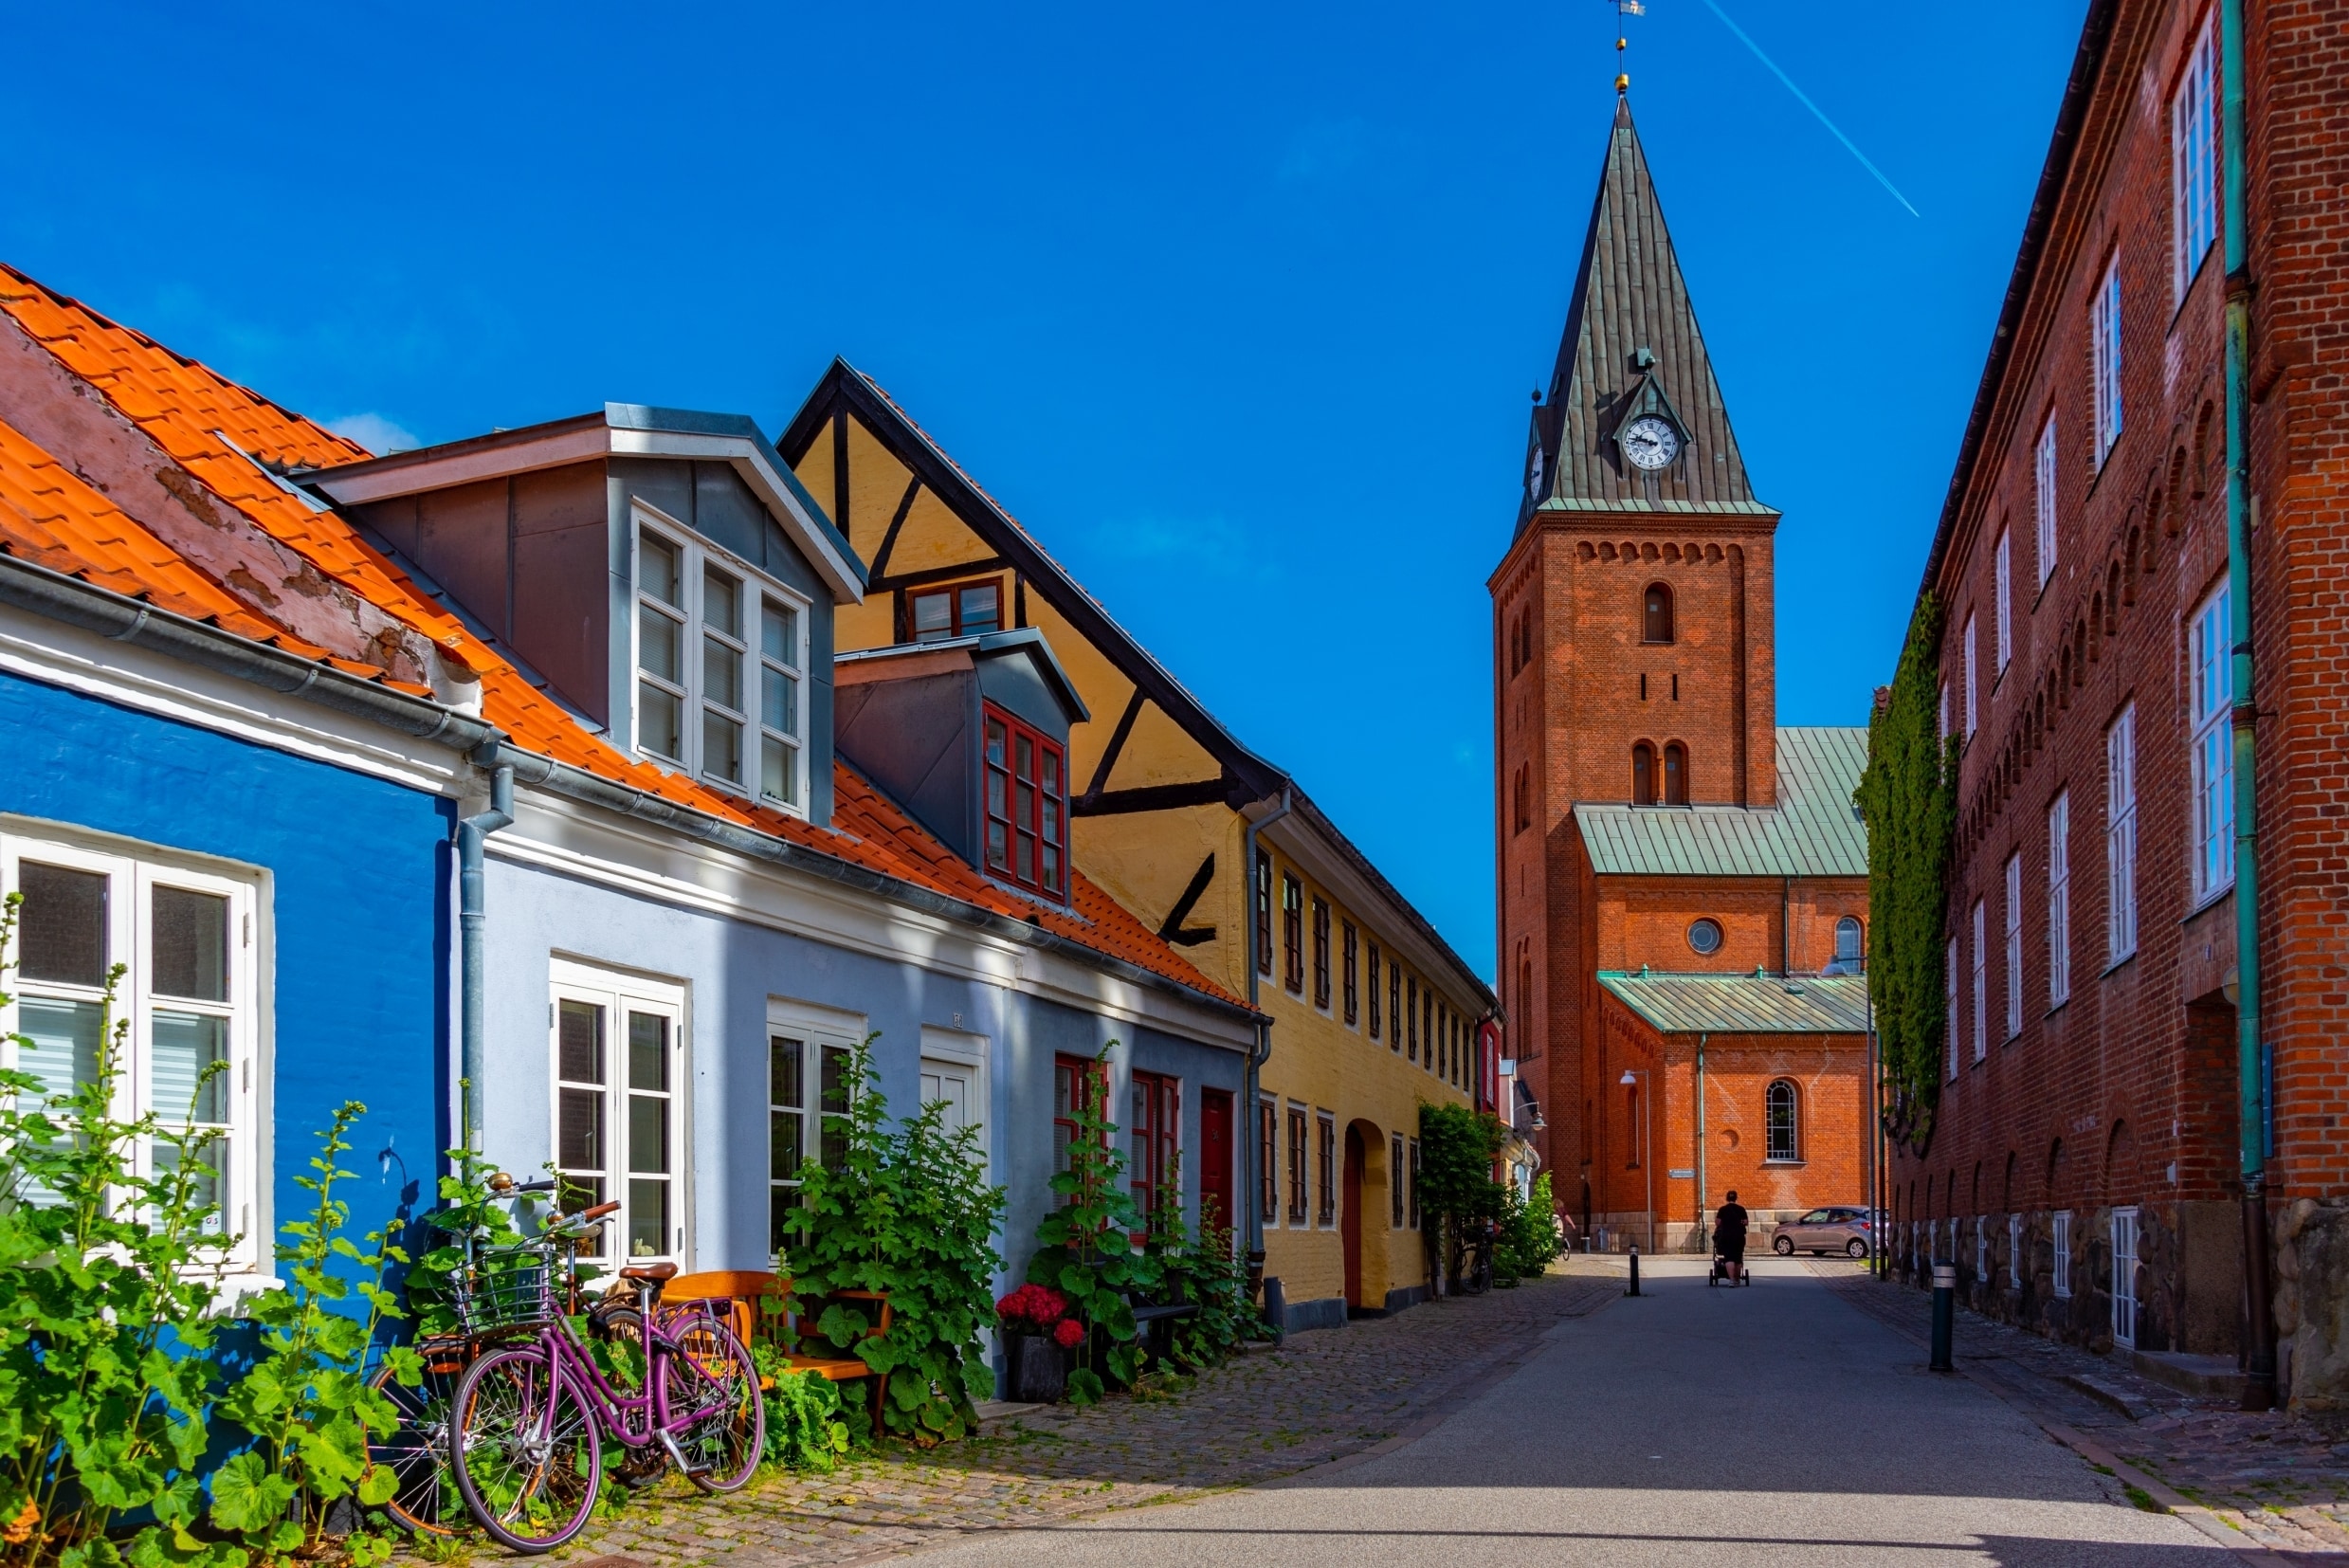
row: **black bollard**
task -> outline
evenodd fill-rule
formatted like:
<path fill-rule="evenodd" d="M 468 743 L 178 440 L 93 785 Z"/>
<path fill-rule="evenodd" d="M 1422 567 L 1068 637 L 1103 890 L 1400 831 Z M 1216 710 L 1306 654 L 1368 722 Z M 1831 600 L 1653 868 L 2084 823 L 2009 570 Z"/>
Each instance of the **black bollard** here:
<path fill-rule="evenodd" d="M 1930 1370 L 1945 1373 L 1953 1372 L 1952 1344 L 1954 1319 L 1954 1303 L 1957 1270 L 1954 1265 L 1935 1264 L 1933 1269 Z"/>
<path fill-rule="evenodd" d="M 1638 1249 L 1635 1245 L 1629 1249 L 1629 1285 L 1627 1295 L 1636 1297 L 1641 1296 Z"/>

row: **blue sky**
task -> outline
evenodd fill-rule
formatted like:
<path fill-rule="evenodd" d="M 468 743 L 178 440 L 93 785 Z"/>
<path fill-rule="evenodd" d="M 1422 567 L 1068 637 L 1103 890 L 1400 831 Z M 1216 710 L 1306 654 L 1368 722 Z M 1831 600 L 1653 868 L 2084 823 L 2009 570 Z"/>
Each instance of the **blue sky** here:
<path fill-rule="evenodd" d="M 64 7 L 0 4 L 19 70 L 0 106 L 11 164 L 0 257 L 312 415 L 373 418 L 429 442 L 573 413 L 610 398 L 746 412 L 777 429 L 836 352 L 881 379 L 1246 741 L 1288 768 L 1473 963 L 1489 972 L 1493 923 L 1488 576 L 1512 526 L 1530 390 L 1548 378 L 1612 106 L 1614 9 L 1604 0 L 1473 6 L 972 7 Z M 1757 493 L 1785 513 L 1778 542 L 1779 721 L 1856 724 L 1894 660 L 2086 3 L 1994 7 L 1720 4 L 1916 207 L 1912 217 L 1700 0 L 1652 0 L 1631 28 L 1632 103 Z"/>

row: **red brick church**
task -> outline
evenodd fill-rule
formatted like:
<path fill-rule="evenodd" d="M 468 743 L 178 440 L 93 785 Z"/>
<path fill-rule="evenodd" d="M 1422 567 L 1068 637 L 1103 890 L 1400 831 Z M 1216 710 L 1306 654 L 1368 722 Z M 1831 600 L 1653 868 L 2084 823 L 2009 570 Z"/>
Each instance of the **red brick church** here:
<path fill-rule="evenodd" d="M 1865 728 L 1780 728 L 1775 724 L 1773 540 L 1780 515 L 1754 496 L 1627 101 L 1614 117 L 1554 375 L 1533 412 L 1522 502 L 1510 546 L 1494 573 L 1500 970 L 1521 1102 L 1539 1105 L 1537 1146 L 1563 1213 L 1604 1245 L 1670 1250 L 1701 1247 L 1698 1225 L 1733 1187 L 1762 1227 L 1817 1205 L 1866 1201 L 1867 1012 L 1865 990 L 1866 834 L 1851 797 L 1866 757 Z"/>

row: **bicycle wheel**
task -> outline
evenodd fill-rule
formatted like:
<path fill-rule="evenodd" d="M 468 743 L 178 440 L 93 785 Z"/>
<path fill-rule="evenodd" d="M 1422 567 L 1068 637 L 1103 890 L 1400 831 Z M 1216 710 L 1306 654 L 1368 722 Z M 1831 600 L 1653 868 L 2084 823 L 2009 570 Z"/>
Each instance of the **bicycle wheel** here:
<path fill-rule="evenodd" d="M 455 1499 L 447 1486 L 447 1411 L 459 1373 L 433 1371 L 430 1354 L 417 1386 L 403 1385 L 386 1366 L 370 1377 L 370 1388 L 387 1398 L 398 1413 L 398 1424 L 383 1434 L 370 1433 L 369 1454 L 371 1466 L 388 1468 L 397 1479 L 397 1490 L 383 1507 L 398 1524 L 414 1534 L 445 1537 L 454 1534 Z"/>
<path fill-rule="evenodd" d="M 569 1373 L 557 1367 L 544 1344 L 492 1351 L 472 1364 L 459 1383 L 449 1410 L 450 1455 L 456 1488 L 472 1516 L 491 1537 L 517 1552 L 539 1554 L 566 1543 L 586 1527 L 603 1476 L 599 1428 L 592 1408 Z"/>
<path fill-rule="evenodd" d="M 670 1323 L 671 1349 L 663 1358 L 672 1436 L 688 1462 L 687 1476 L 694 1486 L 708 1493 L 737 1491 L 750 1482 L 762 1456 L 765 1429 L 764 1401 L 753 1358 L 731 1329 L 703 1314 Z"/>

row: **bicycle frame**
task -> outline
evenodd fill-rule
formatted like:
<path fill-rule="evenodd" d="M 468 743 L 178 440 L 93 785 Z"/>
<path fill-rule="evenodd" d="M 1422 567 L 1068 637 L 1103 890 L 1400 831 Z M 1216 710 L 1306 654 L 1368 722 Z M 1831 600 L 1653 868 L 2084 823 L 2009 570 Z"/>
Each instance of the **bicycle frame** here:
<path fill-rule="evenodd" d="M 644 1313 L 646 1367 L 644 1394 L 629 1395 L 607 1378 L 566 1319 L 558 1318 L 540 1330 L 539 1342 L 558 1375 L 568 1370 L 577 1387 L 589 1395 L 592 1412 L 605 1432 L 632 1449 L 645 1448 L 664 1436 L 686 1429 L 723 1407 L 720 1400 L 679 1414 L 670 1408 L 665 1372 L 672 1357 L 691 1354 L 678 1344 L 668 1325 L 689 1316 L 720 1327 L 704 1304 L 665 1314 L 654 1304 Z M 542 1416 L 542 1436 L 551 1438 L 555 1401 L 549 1399 Z M 627 1418 L 633 1413 L 645 1417 L 642 1431 L 631 1431 Z"/>

